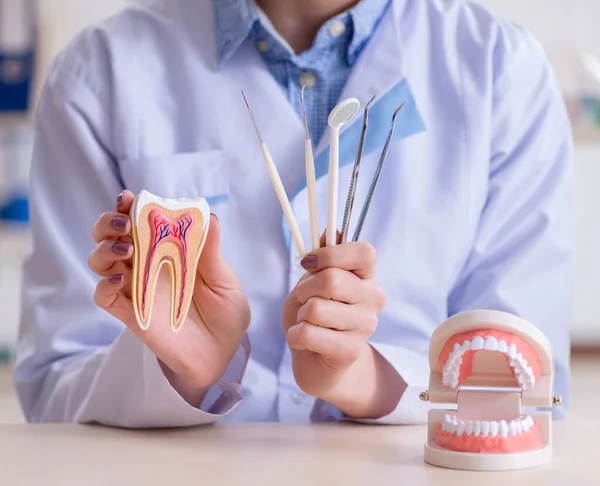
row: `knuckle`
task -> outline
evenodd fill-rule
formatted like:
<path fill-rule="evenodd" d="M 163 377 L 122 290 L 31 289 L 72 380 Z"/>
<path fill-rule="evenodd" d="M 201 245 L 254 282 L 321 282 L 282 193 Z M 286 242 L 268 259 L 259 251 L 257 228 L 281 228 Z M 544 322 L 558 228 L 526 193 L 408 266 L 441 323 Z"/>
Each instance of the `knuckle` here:
<path fill-rule="evenodd" d="M 361 243 L 359 247 L 359 257 L 362 263 L 369 265 L 373 265 L 376 261 L 377 256 L 377 252 L 375 248 L 371 244 L 367 243 Z"/>
<path fill-rule="evenodd" d="M 340 281 L 340 277 L 339 273 L 337 269 L 329 268 L 331 269 L 324 270 L 321 275 L 322 285 L 324 297 L 332 299 L 337 295 L 339 291 Z"/>
<path fill-rule="evenodd" d="M 377 287 L 375 293 L 375 302 L 377 309 L 381 310 L 385 307 L 387 299 L 385 294 L 382 288 L 378 286 Z"/>
<path fill-rule="evenodd" d="M 299 337 L 300 341 L 304 344 L 309 344 L 313 341 L 315 332 L 314 331 L 314 327 L 310 325 L 305 324 L 301 324 L 300 332 L 299 333 Z"/>
<path fill-rule="evenodd" d="M 315 298 L 310 298 L 305 305 L 305 316 L 307 321 L 314 323 L 319 323 L 322 315 L 322 303 L 319 299 Z"/>

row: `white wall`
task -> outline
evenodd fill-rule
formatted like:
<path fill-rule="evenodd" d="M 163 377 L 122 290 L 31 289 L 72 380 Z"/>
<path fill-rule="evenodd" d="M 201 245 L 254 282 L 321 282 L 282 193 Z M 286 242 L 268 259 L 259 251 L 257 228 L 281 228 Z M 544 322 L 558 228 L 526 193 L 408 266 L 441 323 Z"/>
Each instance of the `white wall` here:
<path fill-rule="evenodd" d="M 597 26 L 600 15 L 600 0 L 479 0 L 479 2 L 504 17 L 517 22 L 532 31 L 543 44 L 554 67 L 565 92 L 570 95 L 582 90 L 600 94 L 600 83 L 585 68 L 581 57 L 588 52 L 600 57 L 600 30 Z M 600 142 L 597 135 L 584 142 L 577 131 L 576 142 L 575 165 L 576 186 L 578 257 L 572 334 L 575 344 L 600 344 Z"/>

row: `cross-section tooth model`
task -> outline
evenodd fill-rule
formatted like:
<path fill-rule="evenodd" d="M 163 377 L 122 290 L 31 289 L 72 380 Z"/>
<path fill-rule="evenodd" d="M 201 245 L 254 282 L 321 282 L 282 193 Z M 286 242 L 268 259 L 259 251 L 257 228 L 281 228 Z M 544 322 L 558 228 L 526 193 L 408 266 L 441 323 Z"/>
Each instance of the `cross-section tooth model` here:
<path fill-rule="evenodd" d="M 563 399 L 553 395 L 554 376 L 553 355 L 550 343 L 539 329 L 517 316 L 497 311 L 471 311 L 454 316 L 439 326 L 433 334 L 430 345 L 430 377 L 429 390 L 421 395 L 421 399 L 430 402 L 456 406 L 456 410 L 429 410 L 428 439 L 425 449 L 425 461 L 435 466 L 469 470 L 503 470 L 535 467 L 550 461 L 552 456 L 552 418 L 550 412 L 536 411 L 525 413 L 522 407 L 550 407 L 560 405 Z"/>
<path fill-rule="evenodd" d="M 210 213 L 208 204 L 203 198 L 193 199 L 163 199 L 143 190 L 136 198 L 132 206 L 130 215 L 132 222 L 132 237 L 135 250 L 133 259 L 132 280 L 132 301 L 139 326 L 145 331 L 150 327 L 153 304 L 158 276 L 163 264 L 167 265 L 170 271 L 171 283 L 170 293 L 171 329 L 175 332 L 179 331 L 187 316 L 192 299 L 195 280 L 196 269 L 208 232 Z"/>

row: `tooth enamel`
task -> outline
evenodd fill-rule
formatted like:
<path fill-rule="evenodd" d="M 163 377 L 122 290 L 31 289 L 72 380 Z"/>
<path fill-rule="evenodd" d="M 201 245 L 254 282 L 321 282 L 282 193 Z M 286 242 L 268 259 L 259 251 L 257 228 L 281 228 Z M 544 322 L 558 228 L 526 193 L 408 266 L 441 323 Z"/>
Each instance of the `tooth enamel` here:
<path fill-rule="evenodd" d="M 484 341 L 482 337 L 478 336 L 474 338 L 471 344 L 471 349 L 474 350 L 479 350 L 483 349 Z"/>
<path fill-rule="evenodd" d="M 454 350 L 453 348 L 454 353 L 456 353 L 460 351 L 461 347 L 462 346 L 458 343 L 457 342 L 454 346 Z"/>
<path fill-rule="evenodd" d="M 465 425 L 465 435 L 469 436 L 470 435 L 473 433 L 473 423 L 472 421 L 468 421 Z"/>
<path fill-rule="evenodd" d="M 495 421 L 491 421 L 490 424 L 490 434 L 492 437 L 496 437 L 498 435 L 499 427 L 499 423 Z"/>
<path fill-rule="evenodd" d="M 465 340 L 462 345 L 462 351 L 467 351 L 471 349 L 471 345 L 470 341 L 466 340 Z"/>
<path fill-rule="evenodd" d="M 507 343 L 504 341 L 499 341 L 498 346 L 498 350 L 499 352 L 506 353 L 508 349 Z"/>
<path fill-rule="evenodd" d="M 502 436 L 500 437 L 506 438 L 508 435 L 508 425 L 506 421 L 505 420 L 501 420 L 499 423 L 499 428 L 498 426 L 499 434 Z"/>
<path fill-rule="evenodd" d="M 457 436 L 459 437 L 463 436 L 462 435 L 465 431 L 465 422 L 461 420 L 462 421 L 459 421 L 457 429 Z"/>
<path fill-rule="evenodd" d="M 508 424 L 510 430 L 510 434 L 513 436 L 516 436 L 518 432 L 517 431 L 517 426 L 516 421 L 511 421 L 510 424 Z"/>
<path fill-rule="evenodd" d="M 481 424 L 481 436 L 486 437 L 489 435 L 490 431 L 490 422 L 486 421 L 482 421 Z"/>
<path fill-rule="evenodd" d="M 528 432 L 530 428 L 529 422 L 527 420 L 523 420 L 521 423 L 523 431 L 524 432 Z"/>
<path fill-rule="evenodd" d="M 187 316 L 192 300 L 198 260 L 202 251 L 208 230 L 210 211 L 208 204 L 204 199 L 163 199 L 153 195 L 146 191 L 142 191 L 133 203 L 130 213 L 133 225 L 132 234 L 135 249 L 133 258 L 132 279 L 132 301 L 137 321 L 141 329 L 147 330 L 151 323 L 153 303 L 159 271 L 165 263 L 169 266 L 172 274 L 171 291 L 164 294 L 170 296 L 170 324 L 173 331 L 179 331 Z"/>
<path fill-rule="evenodd" d="M 493 351 L 497 351 L 498 349 L 498 342 L 496 338 L 492 336 L 488 336 L 485 341 L 484 344 L 484 349 Z"/>
<path fill-rule="evenodd" d="M 507 353 L 508 355 L 511 359 L 515 357 L 517 353 L 517 349 L 515 344 L 514 343 L 509 346 L 508 347 Z"/>
<path fill-rule="evenodd" d="M 481 432 L 481 423 L 480 421 L 477 421 L 473 422 L 473 434 L 475 437 L 479 437 Z"/>

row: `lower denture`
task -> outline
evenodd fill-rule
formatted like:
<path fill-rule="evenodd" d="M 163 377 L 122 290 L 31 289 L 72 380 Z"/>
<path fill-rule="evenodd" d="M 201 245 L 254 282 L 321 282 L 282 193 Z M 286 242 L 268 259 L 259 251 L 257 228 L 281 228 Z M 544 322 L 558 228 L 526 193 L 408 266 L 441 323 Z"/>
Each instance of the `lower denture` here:
<path fill-rule="evenodd" d="M 539 448 L 541 441 L 541 436 L 539 424 L 535 423 L 528 431 L 515 435 L 509 435 L 506 437 L 498 436 L 494 437 L 490 435 L 486 436 L 479 436 L 462 434 L 460 437 L 454 432 L 444 431 L 441 424 L 438 425 L 435 440 L 436 444 L 440 447 L 457 452 L 482 453 L 510 453 L 523 452 Z"/>

